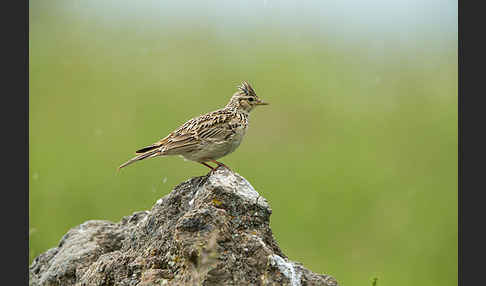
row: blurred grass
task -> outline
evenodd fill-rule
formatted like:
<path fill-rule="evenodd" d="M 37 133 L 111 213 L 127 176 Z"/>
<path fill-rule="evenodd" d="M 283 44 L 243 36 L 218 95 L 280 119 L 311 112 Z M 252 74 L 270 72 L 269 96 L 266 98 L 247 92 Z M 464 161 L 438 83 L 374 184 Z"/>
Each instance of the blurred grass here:
<path fill-rule="evenodd" d="M 247 136 L 238 150 L 222 160 L 250 181 L 272 206 L 271 226 L 277 241 L 288 256 L 316 272 L 332 274 L 343 285 L 364 285 L 372 277 L 379 277 L 380 285 L 453 285 L 457 285 L 457 55 L 455 46 L 440 53 L 388 54 L 376 60 L 357 46 L 340 49 L 325 41 L 302 35 L 294 36 L 276 31 L 250 31 L 231 40 L 223 39 L 203 26 L 192 29 L 145 29 L 127 24 L 108 26 L 90 19 L 61 16 L 54 11 L 42 18 L 33 12 L 30 27 L 29 170 L 30 174 L 29 215 L 31 233 L 29 238 L 30 260 L 47 249 L 55 246 L 67 230 L 89 219 L 104 219 L 115 221 L 136 211 L 148 209 L 177 184 L 191 177 L 204 175 L 207 171 L 203 166 L 174 157 L 159 158 L 135 164 L 116 174 L 116 168 L 133 155 L 133 151 L 159 139 L 191 117 L 224 106 L 240 81 L 248 80 L 263 99 L 272 105 L 254 110 Z"/>

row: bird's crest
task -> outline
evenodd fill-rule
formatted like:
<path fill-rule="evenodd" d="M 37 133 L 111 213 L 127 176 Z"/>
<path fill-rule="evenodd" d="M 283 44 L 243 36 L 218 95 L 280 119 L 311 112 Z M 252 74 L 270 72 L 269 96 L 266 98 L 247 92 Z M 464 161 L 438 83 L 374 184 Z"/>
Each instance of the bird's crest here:
<path fill-rule="evenodd" d="M 249 96 L 256 96 L 256 94 L 254 90 L 251 86 L 247 81 L 243 81 L 241 85 L 237 87 L 239 88 L 238 89 L 246 95 Z"/>

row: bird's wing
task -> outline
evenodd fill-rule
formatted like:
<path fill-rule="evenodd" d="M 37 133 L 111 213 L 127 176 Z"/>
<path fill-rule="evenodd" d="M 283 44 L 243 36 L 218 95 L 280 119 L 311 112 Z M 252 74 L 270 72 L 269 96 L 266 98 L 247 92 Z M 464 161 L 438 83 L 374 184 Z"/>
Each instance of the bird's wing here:
<path fill-rule="evenodd" d="M 204 144 L 208 142 L 215 142 L 225 140 L 235 133 L 234 127 L 231 123 L 232 118 L 234 117 L 231 112 L 223 109 L 215 111 L 199 116 L 188 121 L 181 126 L 166 137 L 162 139 L 158 142 L 153 144 L 154 148 L 161 148 L 161 152 L 164 154 L 176 154 L 186 152 L 197 149 Z M 150 146 L 146 148 L 151 148 Z"/>

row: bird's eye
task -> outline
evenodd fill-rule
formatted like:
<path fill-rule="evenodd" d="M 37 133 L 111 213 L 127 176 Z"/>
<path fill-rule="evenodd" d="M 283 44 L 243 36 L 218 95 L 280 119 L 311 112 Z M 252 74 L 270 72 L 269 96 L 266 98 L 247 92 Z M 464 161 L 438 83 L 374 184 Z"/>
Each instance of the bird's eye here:
<path fill-rule="evenodd" d="M 252 102 L 253 100 L 254 102 L 254 98 L 249 98 L 248 101 Z"/>

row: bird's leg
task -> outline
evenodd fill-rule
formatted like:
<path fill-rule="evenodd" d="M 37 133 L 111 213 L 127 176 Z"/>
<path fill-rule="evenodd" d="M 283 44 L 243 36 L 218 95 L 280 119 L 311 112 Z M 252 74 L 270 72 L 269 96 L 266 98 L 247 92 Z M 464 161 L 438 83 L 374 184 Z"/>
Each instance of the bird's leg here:
<path fill-rule="evenodd" d="M 215 160 L 209 160 L 212 162 L 218 165 L 219 168 L 221 166 L 226 168 L 231 171 L 231 169 L 229 167 L 222 163 Z"/>
<path fill-rule="evenodd" d="M 214 168 L 208 164 L 204 162 L 198 162 L 200 163 L 211 169 L 213 172 Z"/>
<path fill-rule="evenodd" d="M 214 168 L 210 165 L 204 162 L 198 162 L 206 166 L 211 169 L 208 174 L 208 175 L 212 175 L 216 169 L 217 168 Z"/>

